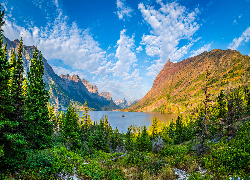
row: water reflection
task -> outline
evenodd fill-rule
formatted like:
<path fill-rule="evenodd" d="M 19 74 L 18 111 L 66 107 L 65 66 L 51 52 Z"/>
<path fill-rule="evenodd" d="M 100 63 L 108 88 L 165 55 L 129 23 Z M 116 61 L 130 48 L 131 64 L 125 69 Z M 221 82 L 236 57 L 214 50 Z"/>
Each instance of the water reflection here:
<path fill-rule="evenodd" d="M 176 119 L 178 115 L 176 114 L 162 114 L 158 112 L 152 112 L 148 113 L 142 112 L 130 112 L 112 111 L 89 111 L 89 114 L 92 120 L 95 121 L 99 122 L 99 121 L 102 117 L 104 120 L 105 115 L 108 115 L 108 120 L 114 130 L 116 126 L 120 132 L 126 133 L 129 126 L 133 124 L 139 126 L 144 126 L 144 125 L 148 127 L 152 124 L 153 116 L 155 115 L 159 120 L 167 123 L 168 125 L 170 121 L 171 121 Z M 84 111 L 80 111 L 79 113 L 80 117 L 82 116 L 83 112 Z M 124 115 L 124 117 L 121 116 Z"/>

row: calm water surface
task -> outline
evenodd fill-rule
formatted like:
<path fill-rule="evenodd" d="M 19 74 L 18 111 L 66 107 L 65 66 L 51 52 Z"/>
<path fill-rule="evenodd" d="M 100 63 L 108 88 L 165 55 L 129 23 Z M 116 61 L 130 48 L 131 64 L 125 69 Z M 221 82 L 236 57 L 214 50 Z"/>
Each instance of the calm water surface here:
<path fill-rule="evenodd" d="M 130 125 L 134 124 L 135 125 L 140 126 L 144 126 L 144 125 L 148 127 L 152 124 L 153 117 L 154 115 L 161 121 L 167 122 L 167 125 L 172 119 L 175 121 L 178 115 L 176 114 L 162 114 L 158 112 L 151 112 L 147 113 L 143 112 L 131 112 L 111 111 L 89 111 L 90 116 L 93 121 L 97 121 L 99 124 L 99 121 L 102 117 L 104 120 L 105 115 L 108 115 L 108 120 L 113 129 L 118 128 L 119 132 L 121 132 L 126 133 Z M 83 114 L 83 111 L 79 111 L 79 114 L 80 118 Z M 123 114 L 126 117 L 122 117 Z"/>

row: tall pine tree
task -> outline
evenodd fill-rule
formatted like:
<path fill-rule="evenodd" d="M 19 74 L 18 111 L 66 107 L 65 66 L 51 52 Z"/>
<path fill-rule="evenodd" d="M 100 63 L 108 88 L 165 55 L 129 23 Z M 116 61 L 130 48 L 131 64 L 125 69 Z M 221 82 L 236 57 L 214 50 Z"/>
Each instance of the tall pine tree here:
<path fill-rule="evenodd" d="M 13 105 L 14 99 L 14 94 L 11 94 L 10 88 L 9 86 L 9 82 L 11 78 L 10 67 L 7 56 L 7 52 L 6 45 L 3 49 L 3 37 L 1 28 L 4 23 L 3 19 L 4 11 L 1 11 L 1 4 L 0 6 L 0 85 L 1 83 L 0 90 L 0 147 L 1 151 L 0 164 L 0 169 L 6 169 L 13 170 L 16 166 L 19 161 L 24 159 L 25 157 L 24 149 L 26 144 L 24 138 L 18 131 L 19 121 L 15 118 L 13 118 L 13 115 L 16 111 L 14 104 Z"/>
<path fill-rule="evenodd" d="M 43 149 L 51 146 L 52 140 L 53 128 L 53 124 L 50 120 L 47 105 L 49 97 L 49 93 L 45 88 L 45 83 L 43 82 L 44 68 L 42 58 L 42 54 L 39 54 L 37 47 L 33 53 L 33 59 L 31 59 L 31 63 L 30 70 L 28 73 L 28 82 L 26 103 L 27 109 L 25 113 L 26 122 L 24 129 L 23 127 L 24 133 L 27 137 L 28 142 L 29 141 L 31 148 L 39 149 Z"/>
<path fill-rule="evenodd" d="M 67 110 L 66 117 L 63 124 L 63 136 L 69 146 L 74 149 L 74 148 L 78 148 L 80 143 L 79 138 L 79 133 L 78 135 L 79 127 L 79 117 L 74 108 L 74 107 L 71 106 L 71 102 Z"/>
<path fill-rule="evenodd" d="M 12 96 L 12 100 L 11 102 L 14 107 L 14 112 L 13 110 L 12 117 L 13 121 L 15 120 L 20 123 L 20 127 L 19 129 L 18 127 L 17 132 L 20 132 L 20 128 L 22 128 L 22 126 L 24 122 L 24 102 L 25 98 L 23 95 L 23 83 L 24 79 L 23 74 L 24 70 L 23 69 L 22 54 L 22 50 L 23 42 L 22 37 L 21 39 L 18 50 L 18 57 L 16 60 L 16 55 L 14 52 L 12 53 L 11 62 L 11 70 L 10 87 L 10 91 Z"/>

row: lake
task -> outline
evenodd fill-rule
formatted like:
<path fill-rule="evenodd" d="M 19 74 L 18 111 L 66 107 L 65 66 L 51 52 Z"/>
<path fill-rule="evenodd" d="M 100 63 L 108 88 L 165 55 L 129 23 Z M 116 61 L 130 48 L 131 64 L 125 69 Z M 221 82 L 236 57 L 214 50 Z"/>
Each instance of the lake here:
<path fill-rule="evenodd" d="M 175 121 L 178 115 L 176 114 L 162 114 L 158 112 L 132 112 L 112 111 L 89 111 L 90 116 L 93 121 L 97 121 L 98 123 L 101 118 L 105 119 L 105 115 L 108 115 L 108 120 L 113 129 L 118 128 L 119 132 L 126 133 L 129 127 L 133 124 L 139 126 L 144 126 L 144 125 L 148 128 L 152 123 L 153 117 L 154 115 L 161 121 L 167 122 L 167 125 L 172 119 Z M 83 111 L 79 111 L 79 114 L 80 118 L 83 114 Z M 122 117 L 123 114 L 126 117 Z"/>

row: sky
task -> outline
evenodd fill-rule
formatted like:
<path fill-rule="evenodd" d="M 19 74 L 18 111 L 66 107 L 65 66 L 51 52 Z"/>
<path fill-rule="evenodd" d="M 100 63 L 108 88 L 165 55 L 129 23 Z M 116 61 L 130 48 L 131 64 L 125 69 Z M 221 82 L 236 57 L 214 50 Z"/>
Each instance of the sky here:
<path fill-rule="evenodd" d="M 28 46 L 36 45 L 52 67 L 56 74 L 76 74 L 93 84 L 97 85 L 99 92 L 110 92 L 113 100 L 124 99 L 130 101 L 142 98 L 151 88 L 155 79 L 168 60 L 175 63 L 182 60 L 213 49 L 230 49 L 237 50 L 244 55 L 250 55 L 250 0 L 178 0 L 174 1 L 166 0 L 83 0 L 0 0 L 2 7 L 5 11 L 4 35 L 11 40 L 23 38 L 24 44 Z"/>

